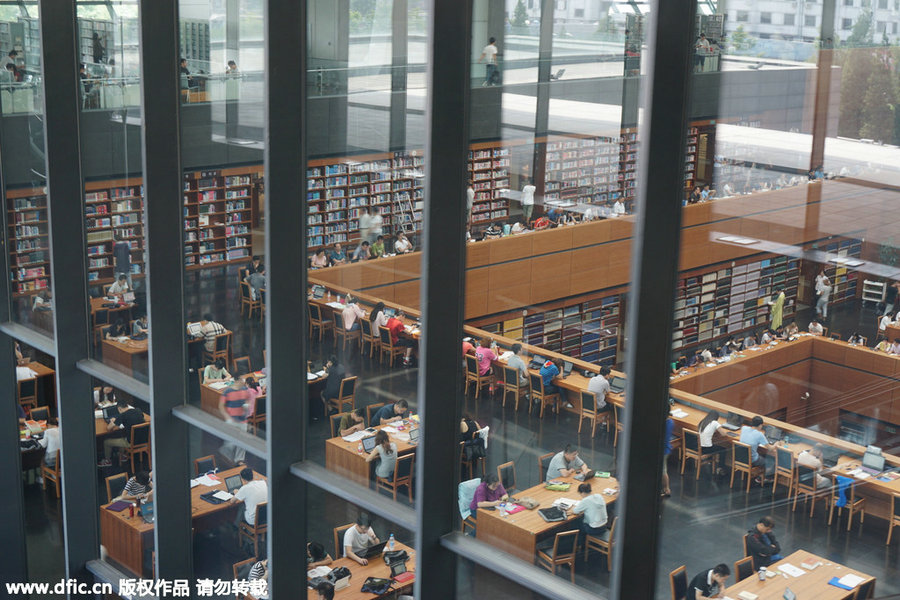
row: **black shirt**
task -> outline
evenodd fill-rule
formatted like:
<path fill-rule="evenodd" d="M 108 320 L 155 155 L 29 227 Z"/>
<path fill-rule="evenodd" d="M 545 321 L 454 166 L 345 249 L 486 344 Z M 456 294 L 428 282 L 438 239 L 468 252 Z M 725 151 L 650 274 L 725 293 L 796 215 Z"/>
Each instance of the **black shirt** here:
<path fill-rule="evenodd" d="M 122 241 L 114 243 L 113 251 L 116 273 L 130 273 L 130 246 L 128 242 Z"/>
<path fill-rule="evenodd" d="M 699 600 L 702 596 L 711 597 L 718 593 L 719 589 L 719 584 L 714 579 L 710 585 L 710 579 L 709 575 L 712 569 L 707 569 L 697 574 L 692 580 L 688 588 L 687 600 Z"/>
<path fill-rule="evenodd" d="M 329 370 L 326 382 L 325 393 L 326 399 L 338 398 L 339 394 L 341 381 L 345 378 L 346 371 L 344 366 L 338 363 L 333 365 Z"/>
<path fill-rule="evenodd" d="M 748 549 L 753 559 L 754 570 L 772 563 L 771 555 L 780 553 L 781 549 L 780 545 L 772 532 L 765 534 L 760 533 L 756 526 L 748 531 L 747 538 Z M 767 539 L 764 539 L 764 534 Z"/>
<path fill-rule="evenodd" d="M 136 425 L 144 424 L 144 413 L 139 409 L 135 408 L 131 408 L 115 418 L 114 423 L 118 426 L 124 426 L 125 439 L 130 441 L 131 437 L 131 428 Z"/>
<path fill-rule="evenodd" d="M 887 286 L 886 304 L 894 304 L 896 300 L 898 292 L 897 288 L 892 285 Z"/>

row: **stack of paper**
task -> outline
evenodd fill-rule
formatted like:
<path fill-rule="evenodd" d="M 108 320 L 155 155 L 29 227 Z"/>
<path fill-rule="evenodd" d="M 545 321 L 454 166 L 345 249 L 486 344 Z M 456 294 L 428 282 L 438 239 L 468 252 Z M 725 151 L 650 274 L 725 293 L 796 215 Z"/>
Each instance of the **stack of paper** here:
<path fill-rule="evenodd" d="M 803 570 L 795 566 L 788 563 L 779 566 L 778 569 L 783 572 L 793 577 L 798 577 L 804 574 Z"/>
<path fill-rule="evenodd" d="M 362 430 L 364 431 L 358 431 L 346 436 L 342 437 L 343 440 L 347 442 L 353 443 L 357 442 L 370 435 L 368 431 Z"/>
<path fill-rule="evenodd" d="M 326 577 L 333 570 L 329 567 L 325 566 L 320 566 L 315 568 L 308 571 L 308 576 L 310 579 L 314 577 Z"/>
<path fill-rule="evenodd" d="M 216 382 L 208 384 L 211 388 L 218 390 L 219 390 L 223 389 L 227 387 L 232 383 L 224 381 L 220 381 L 222 382 Z"/>
<path fill-rule="evenodd" d="M 687 412 L 681 409 L 674 409 L 670 411 L 671 415 L 677 418 L 684 418 L 688 416 Z"/>
<path fill-rule="evenodd" d="M 558 498 L 553 502 L 553 506 L 557 507 L 564 511 L 566 511 L 573 507 L 578 501 L 572 499 L 566 498 Z"/>
<path fill-rule="evenodd" d="M 854 574 L 847 574 L 839 579 L 838 583 L 851 589 L 854 588 L 864 581 L 866 579 Z"/>
<path fill-rule="evenodd" d="M 218 485 L 220 482 L 218 478 L 214 475 L 205 474 L 195 480 L 200 484 L 209 487 Z"/>
<path fill-rule="evenodd" d="M 229 493 L 225 491 L 217 491 L 217 492 L 213 494 L 213 497 L 223 501 L 227 501 L 231 499 L 233 496 Z"/>

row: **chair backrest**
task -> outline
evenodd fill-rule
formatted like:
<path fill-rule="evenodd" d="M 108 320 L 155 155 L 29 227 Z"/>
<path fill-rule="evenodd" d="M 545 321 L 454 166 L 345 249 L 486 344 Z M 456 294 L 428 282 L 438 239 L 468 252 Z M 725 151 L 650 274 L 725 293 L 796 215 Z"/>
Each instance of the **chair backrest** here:
<path fill-rule="evenodd" d="M 97 326 L 102 325 L 109 324 L 109 309 L 98 309 L 94 314 L 94 325 Z"/>
<path fill-rule="evenodd" d="M 511 388 L 518 388 L 519 384 L 518 370 L 511 367 L 505 366 L 503 367 L 504 379 L 504 384 Z"/>
<path fill-rule="evenodd" d="M 543 395 L 543 382 L 541 376 L 538 374 L 533 373 L 529 373 L 529 379 L 530 391 L 533 397 L 537 394 Z"/>
<path fill-rule="evenodd" d="M 18 394 L 20 399 L 25 398 L 36 397 L 36 378 L 31 378 L 27 379 L 18 380 Z"/>
<path fill-rule="evenodd" d="M 379 335 L 381 344 L 386 347 L 393 347 L 392 339 L 390 334 L 390 330 L 383 326 L 379 328 Z"/>
<path fill-rule="evenodd" d="M 251 362 L 249 356 L 244 356 L 233 359 L 233 366 L 235 371 L 235 375 L 243 370 L 247 373 L 252 372 Z"/>
<path fill-rule="evenodd" d="M 699 433 L 685 428 L 683 428 L 682 433 L 683 445 L 684 449 L 695 452 L 699 452 Z"/>
<path fill-rule="evenodd" d="M 333 528 L 335 551 L 335 559 L 343 556 L 342 539 L 345 531 L 351 527 L 352 527 L 356 524 L 354 523 L 344 525 Z"/>
<path fill-rule="evenodd" d="M 315 303 L 309 302 L 308 305 L 310 317 L 312 320 L 317 322 L 321 321 L 321 314 L 319 306 Z"/>
<path fill-rule="evenodd" d="M 415 454 L 411 453 L 398 457 L 396 463 L 394 475 L 394 480 L 397 481 L 413 477 L 412 476 L 414 465 Z"/>
<path fill-rule="evenodd" d="M 892 502 L 892 515 L 895 520 L 900 519 L 900 494 L 894 493 L 891 498 Z"/>
<path fill-rule="evenodd" d="M 105 478 L 105 482 L 107 493 L 107 502 L 112 502 L 114 498 L 116 498 L 121 495 L 128 480 L 128 474 L 123 472 Z"/>
<path fill-rule="evenodd" d="M 257 561 L 256 557 L 252 557 L 243 561 L 233 564 L 233 574 L 234 580 L 246 581 L 249 577 L 250 570 Z"/>
<path fill-rule="evenodd" d="M 841 335 L 837 333 L 831 333 L 829 337 L 833 340 L 841 341 Z"/>
<path fill-rule="evenodd" d="M 339 428 L 341 420 L 343 417 L 349 414 L 348 412 L 342 412 L 330 416 L 331 437 L 337 437 L 340 433 Z"/>
<path fill-rule="evenodd" d="M 30 410 L 30 416 L 31 420 L 37 421 L 46 420 L 49 418 L 49 408 L 45 406 L 37 407 Z"/>
<path fill-rule="evenodd" d="M 265 418 L 266 414 L 266 396 L 261 396 L 256 399 L 254 407 L 254 414 L 253 416 L 257 419 L 261 419 Z"/>
<path fill-rule="evenodd" d="M 573 530 L 556 534 L 553 550 L 553 558 L 557 560 L 574 556 L 576 548 L 579 530 Z"/>
<path fill-rule="evenodd" d="M 736 581 L 739 582 L 754 574 L 753 564 L 753 558 L 748 556 L 739 560 L 734 563 L 734 568 Z"/>
<path fill-rule="evenodd" d="M 742 538 L 743 546 L 743 556 L 746 557 L 750 556 L 748 541 L 748 534 L 745 533 Z"/>
<path fill-rule="evenodd" d="M 256 508 L 255 527 L 258 529 L 267 526 L 267 504 L 268 503 L 265 502 L 257 504 Z"/>
<path fill-rule="evenodd" d="M 682 565 L 669 573 L 670 586 L 671 590 L 671 600 L 684 600 L 687 592 L 688 582 L 686 571 L 686 567 Z"/>
<path fill-rule="evenodd" d="M 358 319 L 359 321 L 362 333 L 362 336 L 368 338 L 372 337 L 372 333 L 371 322 L 367 318 Z"/>
<path fill-rule="evenodd" d="M 582 412 L 590 412 L 592 413 L 596 411 L 596 397 L 594 393 L 586 391 L 581 391 Z"/>
<path fill-rule="evenodd" d="M 517 486 L 516 481 L 516 476 L 515 465 L 513 461 L 509 461 L 509 462 L 502 464 L 497 467 L 497 472 L 498 478 L 505 489 L 516 489 Z"/>
<path fill-rule="evenodd" d="M 779 447 L 776 447 L 776 468 L 793 471 L 794 463 L 794 455 L 791 450 Z"/>
<path fill-rule="evenodd" d="M 208 472 L 216 469 L 216 461 L 214 455 L 209 455 L 194 460 L 195 470 L 195 475 L 199 476 Z"/>
<path fill-rule="evenodd" d="M 733 455 L 732 456 L 734 465 L 739 465 L 749 469 L 751 465 L 751 455 L 750 446 L 739 442 L 734 442 L 732 446 Z"/>
<path fill-rule="evenodd" d="M 340 398 L 351 397 L 355 394 L 355 387 L 357 380 L 356 376 L 343 378 L 340 385 L 339 396 Z"/>
<path fill-rule="evenodd" d="M 475 357 L 470 355 L 465 355 L 466 369 L 468 375 L 473 376 L 478 376 L 478 368 L 477 361 Z"/>
<path fill-rule="evenodd" d="M 132 427 L 131 432 L 131 447 L 134 448 L 140 446 L 149 445 L 150 437 L 150 423 L 143 423 Z"/>
<path fill-rule="evenodd" d="M 216 346 L 215 344 L 216 351 L 224 351 L 228 349 L 231 335 L 230 331 L 216 336 Z"/>
<path fill-rule="evenodd" d="M 250 301 L 251 299 L 250 291 L 250 287 L 247 282 L 241 281 L 240 284 L 240 292 L 242 300 Z"/>
<path fill-rule="evenodd" d="M 546 479 L 546 473 L 549 467 L 550 462 L 555 454 L 553 453 L 548 453 L 538 457 L 540 476 L 542 482 Z"/>
<path fill-rule="evenodd" d="M 367 422 L 370 426 L 374 426 L 372 422 L 372 416 L 386 403 L 383 402 L 371 404 L 366 407 L 366 416 Z"/>
<path fill-rule="evenodd" d="M 613 519 L 609 529 L 610 533 L 609 541 L 610 545 L 613 545 L 615 541 L 615 530 L 617 525 L 618 517 L 616 515 Z"/>
<path fill-rule="evenodd" d="M 336 331 L 343 331 L 344 327 L 341 313 L 337 311 L 332 311 L 332 319 Z"/>
<path fill-rule="evenodd" d="M 797 478 L 798 486 L 815 489 L 816 485 L 815 477 L 816 469 L 802 465 L 797 465 Z"/>

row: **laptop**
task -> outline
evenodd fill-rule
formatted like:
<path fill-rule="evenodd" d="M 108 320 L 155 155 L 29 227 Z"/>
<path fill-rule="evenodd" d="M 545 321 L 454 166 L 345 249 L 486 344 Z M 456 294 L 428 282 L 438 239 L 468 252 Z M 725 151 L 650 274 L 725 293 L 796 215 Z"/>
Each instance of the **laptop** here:
<path fill-rule="evenodd" d="M 242 483 L 240 475 L 236 474 L 225 478 L 225 482 L 226 489 L 228 493 L 233 494 L 240 488 L 242 487 Z"/>
<path fill-rule="evenodd" d="M 610 391 L 614 393 L 619 394 L 624 393 L 627 381 L 624 377 L 614 376 L 610 382 Z"/>
<path fill-rule="evenodd" d="M 860 470 L 870 475 L 877 475 L 884 471 L 885 460 L 884 455 L 867 452 L 863 455 L 862 464 Z"/>
<path fill-rule="evenodd" d="M 797 596 L 796 595 L 790 588 L 786 588 L 783 594 L 783 600 L 796 600 Z"/>
<path fill-rule="evenodd" d="M 387 543 L 387 541 L 384 541 L 374 546 L 369 547 L 356 555 L 362 558 L 372 558 L 378 556 L 382 554 Z"/>
<path fill-rule="evenodd" d="M 822 460 L 823 464 L 826 468 L 831 468 L 836 466 L 839 458 L 842 454 L 841 450 L 831 447 L 825 447 L 823 450 L 823 456 Z"/>
<path fill-rule="evenodd" d="M 135 300 L 135 293 L 130 291 L 123 294 L 123 302 L 128 303 L 133 303 Z"/>
<path fill-rule="evenodd" d="M 369 453 L 374 449 L 376 445 L 375 436 L 371 436 L 362 439 L 362 444 L 364 452 Z"/>
<path fill-rule="evenodd" d="M 530 363 L 529 364 L 529 369 L 540 369 L 546 361 L 546 359 L 538 354 L 533 355 Z"/>
<path fill-rule="evenodd" d="M 589 470 L 585 473 L 580 473 L 575 475 L 574 478 L 579 481 L 589 481 L 595 477 L 597 473 L 593 470 Z"/>
<path fill-rule="evenodd" d="M 743 423 L 743 419 L 741 415 L 734 412 L 729 411 L 727 417 L 726 423 L 721 426 L 724 428 L 732 431 L 736 431 L 740 429 Z"/>
<path fill-rule="evenodd" d="M 324 297 L 326 291 L 324 286 L 316 284 L 312 288 L 312 293 L 313 299 L 320 299 Z"/>
<path fill-rule="evenodd" d="M 784 435 L 783 431 L 779 428 L 772 425 L 767 425 L 764 427 L 765 431 L 765 436 L 771 444 L 781 440 Z"/>
<path fill-rule="evenodd" d="M 334 583 L 334 590 L 337 591 L 349 587 L 350 579 L 352 575 L 347 575 L 347 576 L 337 580 Z"/>
<path fill-rule="evenodd" d="M 409 442 L 411 445 L 415 445 L 418 443 L 420 436 L 420 428 L 417 427 L 410 430 L 409 433 Z"/>
<path fill-rule="evenodd" d="M 116 418 L 118 414 L 118 410 L 117 405 L 112 405 L 102 409 L 103 413 L 103 418 L 108 424 L 112 420 Z"/>
<path fill-rule="evenodd" d="M 556 507 L 552 507 L 538 509 L 538 513 L 545 521 L 550 522 L 554 522 L 565 521 L 566 517 L 564 512 L 560 509 Z"/>
<path fill-rule="evenodd" d="M 395 309 L 391 308 L 384 308 L 384 313 L 387 318 L 391 318 L 395 317 L 397 313 L 396 313 Z"/>
<path fill-rule="evenodd" d="M 151 501 L 143 504 L 140 509 L 141 515 L 142 520 L 146 523 L 153 523 L 155 519 L 154 510 L 154 503 Z"/>
<path fill-rule="evenodd" d="M 390 564 L 391 574 L 391 578 L 398 583 L 405 583 L 413 579 L 414 579 L 414 573 L 407 571 L 406 565 L 406 561 L 397 561 Z"/>
<path fill-rule="evenodd" d="M 562 377 L 565 378 L 569 376 L 573 369 L 573 363 L 569 361 L 564 361 L 563 368 L 563 372 Z"/>
<path fill-rule="evenodd" d="M 187 325 L 188 334 L 192 336 L 196 336 L 200 335 L 201 329 L 201 322 L 192 322 Z"/>

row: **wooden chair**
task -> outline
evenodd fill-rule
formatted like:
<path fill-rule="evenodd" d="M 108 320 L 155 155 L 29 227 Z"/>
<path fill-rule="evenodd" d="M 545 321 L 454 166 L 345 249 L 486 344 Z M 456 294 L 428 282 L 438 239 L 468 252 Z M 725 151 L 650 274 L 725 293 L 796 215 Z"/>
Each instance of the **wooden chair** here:
<path fill-rule="evenodd" d="M 621 410 L 619 406 L 613 403 L 613 411 L 615 423 L 614 443 L 614 447 L 617 447 L 617 443 L 619 434 L 624 431 L 624 421 L 620 418 Z"/>
<path fill-rule="evenodd" d="M 259 429 L 261 425 L 265 423 L 267 411 L 266 400 L 266 396 L 258 396 L 254 404 L 254 409 L 252 414 L 248 416 L 247 421 L 250 433 L 255 435 Z"/>
<path fill-rule="evenodd" d="M 235 357 L 232 363 L 232 373 L 235 377 L 239 373 L 251 373 L 253 372 L 251 364 L 250 356 Z"/>
<path fill-rule="evenodd" d="M 235 581 L 248 581 L 250 571 L 257 561 L 255 556 L 233 564 L 233 577 Z M 236 595 L 237 600 L 243 600 L 247 598 L 245 594 Z"/>
<path fill-rule="evenodd" d="M 671 600 L 684 600 L 687 594 L 688 582 L 686 571 L 686 567 L 682 565 L 669 573 L 669 577 L 671 594 Z"/>
<path fill-rule="evenodd" d="M 30 409 L 37 407 L 37 378 L 28 378 L 28 379 L 17 380 L 18 398 L 19 403 L 23 408 Z"/>
<path fill-rule="evenodd" d="M 267 293 L 265 289 L 260 289 L 260 307 L 259 314 L 260 322 L 264 322 L 267 309 Z"/>
<path fill-rule="evenodd" d="M 589 535 L 585 535 L 585 548 L 584 559 L 587 561 L 589 550 L 593 549 L 598 551 L 606 557 L 607 567 L 611 573 L 611 555 L 615 540 L 615 530 L 618 517 L 614 517 L 612 523 L 608 529 L 599 536 Z"/>
<path fill-rule="evenodd" d="M 851 530 L 854 513 L 860 513 L 860 526 L 864 522 L 866 503 L 866 498 L 855 496 L 856 486 L 850 484 L 849 497 L 844 507 L 837 507 L 838 511 L 838 522 L 840 519 L 843 508 L 848 508 L 847 532 Z M 839 499 L 838 486 L 834 486 L 831 490 L 829 515 L 828 522 L 829 527 L 832 523 L 836 503 Z"/>
<path fill-rule="evenodd" d="M 829 337 L 829 328 L 824 326 L 823 327 L 823 332 L 822 337 L 826 338 Z"/>
<path fill-rule="evenodd" d="M 343 417 L 350 414 L 349 412 L 343 412 L 335 414 L 329 416 L 331 435 L 332 438 L 339 436 L 339 428 L 341 420 Z"/>
<path fill-rule="evenodd" d="M 388 366 L 393 367 L 395 358 L 405 354 L 405 347 L 395 346 L 391 338 L 390 330 L 385 327 L 379 327 L 379 337 L 380 341 L 379 345 L 381 362 L 383 363 L 385 356 L 387 356 L 389 361 Z"/>
<path fill-rule="evenodd" d="M 109 503 L 113 502 L 113 500 L 121 495 L 128 480 L 128 474 L 123 472 L 105 478 L 105 483 L 107 495 L 107 502 Z"/>
<path fill-rule="evenodd" d="M 503 390 L 502 406 L 505 407 L 508 394 L 512 393 L 515 398 L 515 410 L 518 411 L 519 403 L 520 398 L 527 393 L 527 388 L 521 382 L 518 370 L 507 366 L 502 366 L 503 376 L 501 383 Z"/>
<path fill-rule="evenodd" d="M 43 406 L 32 408 L 29 412 L 29 416 L 31 420 L 36 421 L 45 421 L 49 419 L 49 407 Z"/>
<path fill-rule="evenodd" d="M 804 496 L 804 506 L 811 498 L 810 517 L 814 516 L 813 515 L 817 499 L 830 491 L 829 489 L 821 490 L 817 488 L 816 477 L 816 469 L 797 464 L 797 480 L 794 489 L 794 495 L 792 511 L 795 511 L 798 498 L 802 493 Z"/>
<path fill-rule="evenodd" d="M 833 340 L 840 341 L 842 340 L 841 335 L 837 333 L 833 333 L 828 337 Z"/>
<path fill-rule="evenodd" d="M 321 310 L 318 304 L 309 301 L 308 305 L 310 328 L 310 338 L 312 338 L 317 329 L 319 333 L 319 341 L 321 342 L 324 338 L 325 331 L 333 330 L 333 322 L 323 320 Z"/>
<path fill-rule="evenodd" d="M 742 537 L 743 549 L 743 556 L 746 557 L 752 556 L 750 554 L 748 540 L 748 534 L 745 533 Z"/>
<path fill-rule="evenodd" d="M 466 374 L 464 394 L 468 396 L 470 383 L 475 385 L 475 398 L 479 399 L 481 388 L 492 385 L 492 376 L 490 372 L 485 375 L 480 375 L 476 357 L 469 355 L 465 355 L 466 369 Z"/>
<path fill-rule="evenodd" d="M 334 556 L 335 560 L 343 556 L 342 538 L 347 529 L 355 526 L 355 523 L 352 523 L 333 528 L 335 551 Z"/>
<path fill-rule="evenodd" d="M 130 460 L 131 472 L 135 472 L 135 456 L 146 455 L 147 463 L 147 470 L 150 470 L 151 455 L 150 450 L 150 423 L 145 423 L 136 425 L 131 428 L 131 434 L 130 447 L 121 449 Z"/>
<path fill-rule="evenodd" d="M 791 450 L 779 447 L 776 447 L 776 465 L 772 489 L 772 493 L 774 496 L 779 480 L 787 480 L 788 486 L 788 493 L 787 497 L 790 498 L 796 478 L 795 456 Z"/>
<path fill-rule="evenodd" d="M 734 563 L 734 573 L 736 582 L 739 582 L 753 575 L 754 574 L 753 561 L 752 557 L 748 556 L 739 560 Z"/>
<path fill-rule="evenodd" d="M 517 488 L 517 482 L 515 464 L 512 460 L 497 466 L 497 475 L 500 482 L 506 490 L 508 494 L 512 495 Z"/>
<path fill-rule="evenodd" d="M 260 539 L 264 539 L 267 533 L 268 526 L 267 523 L 267 503 L 263 502 L 256 506 L 255 517 L 255 525 L 249 525 L 245 520 L 241 519 L 238 532 L 239 536 L 239 542 L 246 541 L 253 543 L 254 551 L 254 556 L 259 556 L 259 545 Z"/>
<path fill-rule="evenodd" d="M 104 308 L 94 311 L 93 316 L 93 331 L 95 343 L 99 345 L 105 334 L 102 332 L 103 328 L 110 325 L 109 310 Z"/>
<path fill-rule="evenodd" d="M 751 450 L 749 445 L 738 442 L 734 442 L 732 446 L 732 468 L 731 473 L 730 488 L 733 487 L 734 478 L 736 473 L 741 473 L 743 478 L 746 474 L 746 493 L 749 493 L 750 488 L 754 475 L 764 470 L 760 467 L 753 467 L 751 460 Z"/>
<path fill-rule="evenodd" d="M 414 469 L 414 464 L 415 454 L 407 454 L 402 456 L 398 456 L 392 478 L 386 478 L 376 477 L 376 489 L 385 489 L 391 492 L 395 502 L 399 488 L 405 486 L 408 491 L 408 499 L 411 504 L 413 500 L 412 491 L 412 481 Z"/>
<path fill-rule="evenodd" d="M 359 319 L 361 329 L 360 342 L 360 353 L 364 356 L 367 343 L 369 347 L 369 358 L 372 358 L 380 344 L 378 337 L 373 333 L 372 326 L 372 322 L 366 318 Z"/>
<path fill-rule="evenodd" d="M 593 392 L 581 391 L 581 412 L 579 418 L 579 424 L 578 433 L 581 434 L 582 424 L 584 419 L 588 419 L 592 425 L 591 437 L 594 437 L 597 425 L 601 421 L 605 424 L 607 431 L 609 431 L 609 411 L 597 412 L 596 407 L 596 396 Z"/>
<path fill-rule="evenodd" d="M 333 326 L 335 333 L 335 345 L 337 345 L 338 341 L 342 339 L 342 351 L 346 351 L 347 343 L 356 343 L 361 345 L 361 329 L 358 328 L 352 331 L 345 329 L 342 314 L 336 310 L 332 314 L 333 322 Z"/>
<path fill-rule="evenodd" d="M 372 419 L 374 415 L 381 407 L 385 406 L 385 402 L 371 404 L 366 406 L 366 421 L 369 426 L 374 427 Z"/>
<path fill-rule="evenodd" d="M 241 281 L 240 284 L 240 314 L 244 315 L 244 308 L 248 309 L 247 316 L 252 318 L 254 311 L 259 311 L 261 303 L 259 299 L 253 299 L 251 289 L 247 282 Z"/>
<path fill-rule="evenodd" d="M 857 586 L 853 600 L 868 600 L 873 597 L 876 581 L 875 579 L 871 579 L 862 583 Z"/>
<path fill-rule="evenodd" d="M 556 534 L 552 547 L 549 553 L 544 550 L 537 550 L 537 562 L 539 566 L 546 568 L 555 576 L 557 567 L 563 565 L 569 566 L 571 582 L 575 584 L 575 575 L 574 571 L 575 563 L 575 557 L 579 531 L 573 530 Z"/>
<path fill-rule="evenodd" d="M 888 526 L 889 526 L 886 545 L 890 545 L 893 528 L 900 525 L 900 494 L 894 492 L 891 496 L 891 511 Z"/>
<path fill-rule="evenodd" d="M 553 404 L 555 412 L 558 412 L 560 397 L 558 393 L 545 393 L 543 382 L 541 374 L 529 373 L 530 394 L 532 402 L 536 401 L 540 402 L 540 418 L 543 418 L 545 407 L 549 404 Z"/>
<path fill-rule="evenodd" d="M 227 331 L 214 337 L 215 343 L 214 350 L 210 352 L 204 347 L 204 364 L 214 364 L 217 358 L 222 358 L 227 365 L 230 361 L 230 355 L 232 332 Z"/>
<path fill-rule="evenodd" d="M 701 468 L 704 462 L 710 462 L 715 473 L 715 466 L 717 462 L 717 454 L 703 454 L 703 448 L 700 444 L 699 436 L 699 432 L 683 428 L 682 431 L 682 449 L 681 470 L 680 472 L 683 476 L 687 460 L 693 460 L 696 465 L 696 479 L 699 480 Z"/>
<path fill-rule="evenodd" d="M 541 483 L 546 480 L 546 474 L 550 463 L 555 454 L 551 452 L 538 457 L 538 463 Z"/>
<path fill-rule="evenodd" d="M 215 471 L 216 467 L 215 455 L 206 455 L 208 456 L 201 457 L 194 460 L 195 474 L 198 477 L 211 471 Z"/>
<path fill-rule="evenodd" d="M 43 480 L 42 488 L 45 492 L 46 490 L 47 483 L 51 481 L 55 484 L 56 497 L 60 498 L 61 494 L 60 489 L 61 473 L 60 450 L 56 450 L 56 457 L 55 466 L 51 469 L 42 459 L 40 472 Z"/>
<path fill-rule="evenodd" d="M 328 398 L 326 402 L 326 406 L 328 410 L 334 410 L 338 412 L 344 412 L 344 405 L 349 405 L 349 410 L 353 410 L 355 403 L 355 386 L 358 378 L 355 376 L 343 378 L 339 388 L 339 398 Z"/>

